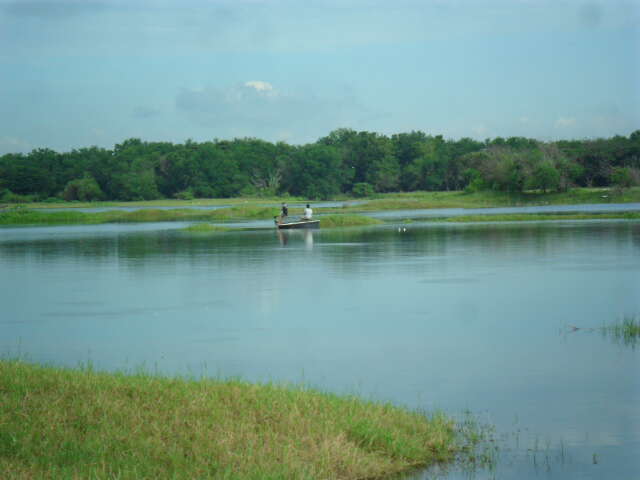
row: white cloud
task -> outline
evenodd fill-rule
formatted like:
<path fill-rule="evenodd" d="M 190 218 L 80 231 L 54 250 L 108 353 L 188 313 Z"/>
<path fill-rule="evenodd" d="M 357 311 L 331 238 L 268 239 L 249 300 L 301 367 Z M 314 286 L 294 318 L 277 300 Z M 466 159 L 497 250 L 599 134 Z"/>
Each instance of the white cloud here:
<path fill-rule="evenodd" d="M 485 138 L 488 136 L 489 130 L 485 125 L 480 124 L 473 127 L 471 129 L 476 138 Z"/>
<path fill-rule="evenodd" d="M 555 126 L 558 128 L 566 128 L 570 127 L 575 126 L 577 122 L 575 117 L 568 117 L 560 116 L 555 122 Z"/>
<path fill-rule="evenodd" d="M 30 151 L 34 148 L 30 143 L 25 140 L 15 137 L 3 136 L 5 137 L 0 137 L 0 154 L 9 153 L 22 153 Z"/>
<path fill-rule="evenodd" d="M 176 108 L 194 123 L 202 127 L 215 128 L 215 136 L 257 136 L 267 139 L 301 142 L 314 141 L 319 137 L 338 127 L 349 126 L 356 128 L 374 115 L 369 110 L 362 106 L 354 95 L 343 95 L 338 98 L 319 97 L 312 92 L 294 93 L 280 90 L 269 82 L 253 80 L 223 88 L 211 86 L 200 89 L 183 89 L 176 98 Z"/>
<path fill-rule="evenodd" d="M 258 91 L 264 92 L 273 91 L 273 87 L 270 83 L 262 81 L 254 80 L 252 81 L 248 81 L 243 84 L 246 85 L 244 86 L 253 88 Z"/>

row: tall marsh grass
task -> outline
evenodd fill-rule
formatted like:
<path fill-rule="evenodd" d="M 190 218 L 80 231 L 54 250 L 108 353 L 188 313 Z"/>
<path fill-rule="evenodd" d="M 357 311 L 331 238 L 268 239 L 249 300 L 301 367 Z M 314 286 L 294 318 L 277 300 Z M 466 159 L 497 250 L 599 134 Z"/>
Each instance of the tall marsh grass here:
<path fill-rule="evenodd" d="M 621 320 L 611 325 L 602 327 L 603 334 L 611 338 L 618 343 L 635 348 L 640 340 L 640 315 L 634 316 L 626 316 Z"/>
<path fill-rule="evenodd" d="M 303 479 L 351 479 L 380 478 L 410 469 L 454 460 L 458 448 L 454 422 L 442 414 L 426 415 L 393 406 L 296 387 L 251 384 L 234 380 L 187 380 L 142 374 L 132 375 L 98 373 L 90 369 L 72 370 L 37 366 L 14 360 L 0 361 L 0 473 L 8 479 L 55 478 L 132 478 Z"/>

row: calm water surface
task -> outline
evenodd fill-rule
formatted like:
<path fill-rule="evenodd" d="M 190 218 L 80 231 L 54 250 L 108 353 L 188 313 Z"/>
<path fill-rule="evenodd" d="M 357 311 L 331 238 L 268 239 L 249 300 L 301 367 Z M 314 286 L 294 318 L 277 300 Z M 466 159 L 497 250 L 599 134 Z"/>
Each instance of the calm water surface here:
<path fill-rule="evenodd" d="M 422 409 L 442 409 L 457 417 L 467 410 L 495 427 L 500 453 L 495 471 L 423 473 L 414 478 L 589 479 L 613 478 L 628 479 L 640 477 L 640 403 L 639 350 L 585 328 L 600 327 L 640 313 L 640 221 L 600 221 L 450 225 L 414 222 L 398 232 L 398 224 L 368 229 L 296 231 L 280 236 L 273 228 L 195 237 L 177 230 L 182 224 L 112 225 L 0 229 L 0 352 L 6 355 L 22 354 L 33 361 L 70 366 L 89 361 L 97 368 L 133 370 L 140 367 L 169 374 L 239 376 L 252 381 L 291 381 Z"/>

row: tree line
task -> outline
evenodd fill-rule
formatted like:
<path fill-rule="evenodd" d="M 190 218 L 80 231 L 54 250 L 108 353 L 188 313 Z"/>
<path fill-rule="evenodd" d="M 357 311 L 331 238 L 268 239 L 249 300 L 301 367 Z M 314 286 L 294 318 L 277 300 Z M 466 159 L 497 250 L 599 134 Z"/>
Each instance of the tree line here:
<path fill-rule="evenodd" d="M 93 146 L 60 153 L 47 148 L 36 149 L 28 153 L 9 153 L 0 157 L 0 202 L 69 200 L 147 200 L 165 198 L 221 198 L 243 196 L 299 196 L 315 199 L 327 199 L 339 194 L 366 196 L 376 193 L 401 191 L 494 190 L 516 192 L 533 189 L 545 191 L 564 191 L 573 187 L 627 187 L 640 184 L 640 129 L 628 135 L 604 139 L 568 140 L 545 142 L 522 137 L 496 138 L 479 141 L 469 138 L 453 140 L 416 131 L 389 135 L 343 128 L 338 129 L 310 144 L 292 145 L 282 142 L 273 143 L 254 138 L 197 142 L 189 140 L 182 144 L 166 142 L 147 142 L 136 138 L 128 139 L 110 149 Z"/>

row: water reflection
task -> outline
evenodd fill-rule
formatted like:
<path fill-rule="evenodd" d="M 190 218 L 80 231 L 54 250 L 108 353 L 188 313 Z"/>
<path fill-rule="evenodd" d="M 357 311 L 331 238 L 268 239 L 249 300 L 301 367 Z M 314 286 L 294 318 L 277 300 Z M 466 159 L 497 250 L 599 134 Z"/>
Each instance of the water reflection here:
<path fill-rule="evenodd" d="M 133 232 L 93 232 L 85 236 L 39 236 L 27 235 L 25 241 L 13 235 L 7 240 L 0 239 L 0 261 L 10 264 L 32 263 L 40 264 L 82 261 L 94 265 L 115 265 L 127 269 L 144 269 L 159 262 L 166 267 L 187 263 L 214 268 L 248 269 L 258 265 L 280 265 L 302 254 L 292 252 L 285 258 L 272 252 L 270 248 L 276 246 L 309 252 L 303 260 L 309 265 L 329 267 L 337 274 L 370 275 L 382 270 L 411 271 L 423 277 L 418 280 L 424 285 L 473 284 L 503 265 L 510 268 L 517 263 L 531 264 L 534 268 L 568 272 L 636 272 L 637 265 L 622 256 L 579 253 L 586 245 L 592 253 L 604 248 L 611 252 L 640 251 L 640 223 L 589 222 L 581 224 L 467 225 L 415 224 L 400 233 L 394 225 L 373 228 L 302 230 L 257 230 L 200 236 L 172 230 Z M 477 270 L 472 277 L 464 271 L 451 269 L 452 259 L 488 266 Z"/>
<path fill-rule="evenodd" d="M 278 229 L 277 228 L 276 233 L 281 246 L 288 246 L 290 239 L 295 243 L 302 239 L 307 250 L 312 250 L 314 245 L 314 236 L 318 231 L 314 229 L 286 230 Z"/>

